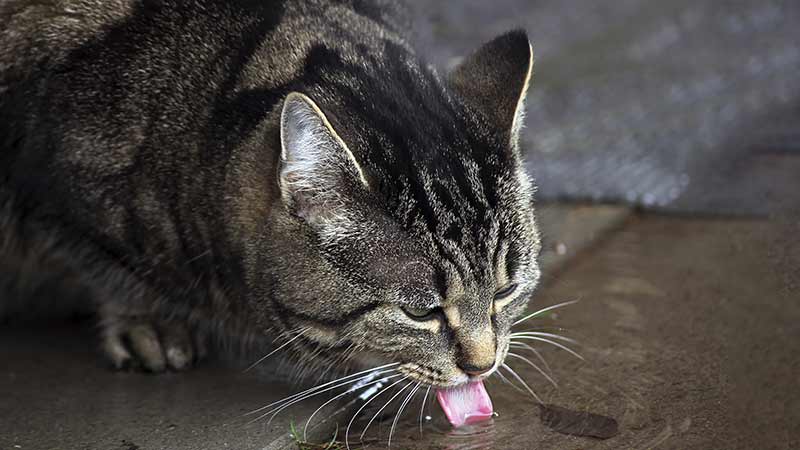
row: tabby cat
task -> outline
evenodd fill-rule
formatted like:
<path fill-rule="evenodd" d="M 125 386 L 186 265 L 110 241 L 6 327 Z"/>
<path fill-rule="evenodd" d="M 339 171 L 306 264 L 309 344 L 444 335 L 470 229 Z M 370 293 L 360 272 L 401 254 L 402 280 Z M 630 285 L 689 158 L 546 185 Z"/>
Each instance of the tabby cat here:
<path fill-rule="evenodd" d="M 538 282 L 539 238 L 532 205 L 532 185 L 524 171 L 518 140 L 532 67 L 532 49 L 524 31 L 511 31 L 487 43 L 443 77 L 426 65 L 408 44 L 403 9 L 387 0 L 6 0 L 0 4 L 0 283 L 5 313 L 25 306 L 40 280 L 66 282 L 92 301 L 100 317 L 103 349 L 116 367 L 136 364 L 151 371 L 187 368 L 203 351 L 206 334 L 253 341 L 281 339 L 289 352 L 305 353 L 304 366 L 362 368 L 391 364 L 409 380 L 444 389 L 482 380 L 498 368 L 508 351 L 509 329 Z M 49 297 L 52 308 L 62 299 L 54 290 Z"/>

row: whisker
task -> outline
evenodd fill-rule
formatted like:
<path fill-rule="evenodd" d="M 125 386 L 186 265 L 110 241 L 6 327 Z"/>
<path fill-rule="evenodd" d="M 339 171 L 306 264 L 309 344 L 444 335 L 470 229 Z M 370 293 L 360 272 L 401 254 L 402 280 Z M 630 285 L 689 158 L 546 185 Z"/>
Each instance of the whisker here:
<path fill-rule="evenodd" d="M 517 333 L 511 333 L 509 337 L 526 336 L 537 336 L 548 337 L 552 338 L 575 344 L 577 344 L 576 340 L 560 335 L 551 333 L 539 332 L 519 332 Z"/>
<path fill-rule="evenodd" d="M 519 342 L 511 342 L 509 346 L 513 348 L 527 349 L 533 353 L 544 365 L 546 370 L 551 374 L 553 373 L 552 369 L 547 362 L 543 357 L 540 352 L 531 346 L 525 343 Z"/>
<path fill-rule="evenodd" d="M 530 331 L 560 331 L 558 332 L 566 331 L 570 331 L 570 329 L 564 327 L 558 326 L 535 326 L 530 328 L 522 330 L 518 330 L 521 332 Z"/>
<path fill-rule="evenodd" d="M 318 379 L 320 380 L 325 379 L 328 373 L 340 366 L 344 361 L 344 359 L 348 352 L 353 348 L 355 344 L 351 342 L 337 357 L 333 359 L 328 361 L 327 367 L 319 372 Z"/>
<path fill-rule="evenodd" d="M 368 377 L 373 372 L 388 368 L 400 364 L 398 363 L 391 363 L 385 365 L 369 369 L 333 380 L 317 386 L 310 388 L 298 393 L 289 396 L 244 414 L 244 416 L 252 415 L 264 410 L 312 392 L 326 387 L 344 380 L 351 380 L 347 382 L 353 381 L 353 379 L 358 377 L 363 378 Z"/>
<path fill-rule="evenodd" d="M 370 381 L 379 375 L 396 371 L 393 369 L 389 369 L 376 373 L 371 373 L 359 378 L 353 380 L 349 380 L 316 392 L 310 393 L 300 398 L 298 398 L 279 407 L 271 411 L 264 413 L 261 417 L 271 414 L 268 424 L 282 411 L 300 402 L 323 393 L 342 386 L 347 385 L 355 381 L 357 383 L 365 382 L 365 380 Z"/>
<path fill-rule="evenodd" d="M 293 337 L 283 344 L 273 350 L 259 359 L 244 370 L 245 373 L 252 369 L 258 365 L 270 356 L 274 354 L 288 345 L 303 335 L 309 328 L 305 328 L 300 330 L 297 335 Z"/>
<path fill-rule="evenodd" d="M 512 369 L 506 364 L 502 364 L 501 367 L 505 368 L 508 372 L 524 386 L 528 391 L 540 404 L 543 403 L 539 397 L 521 377 Z"/>
<path fill-rule="evenodd" d="M 367 400 L 354 414 L 347 426 L 345 433 L 345 443 L 348 450 L 350 449 L 349 444 L 349 431 L 353 423 L 363 409 L 376 398 L 396 385 L 401 382 L 407 379 L 408 377 L 407 375 L 402 378 L 396 381 Z"/>
<path fill-rule="evenodd" d="M 528 359 L 520 355 L 508 351 L 508 355 L 522 360 L 526 362 L 533 367 L 549 381 L 554 387 L 558 388 L 558 385 L 554 379 L 552 378 L 538 366 Z"/>
<path fill-rule="evenodd" d="M 419 419 L 419 427 L 420 435 L 422 435 L 424 410 L 427 402 L 427 399 L 431 389 L 431 385 L 427 387 L 426 392 L 421 405 Z"/>
<path fill-rule="evenodd" d="M 524 393 L 525 391 L 517 386 L 509 380 L 508 379 L 499 369 L 494 372 L 494 373 L 498 375 L 501 379 L 504 382 L 515 389 L 519 391 Z"/>
<path fill-rule="evenodd" d="M 413 380 L 404 386 L 387 401 L 373 416 L 367 424 L 362 432 L 359 437 L 362 441 L 365 434 L 371 424 L 384 409 L 396 398 L 404 391 L 413 384 Z"/>
<path fill-rule="evenodd" d="M 548 343 L 552 345 L 562 349 L 568 352 L 582 361 L 585 360 L 582 356 L 573 350 L 557 342 L 547 339 L 541 337 L 533 336 L 518 336 L 511 339 L 524 340 L 534 340 L 543 342 Z"/>
<path fill-rule="evenodd" d="M 398 421 L 402 414 L 402 412 L 421 386 L 421 382 L 417 382 L 415 386 L 406 397 L 400 407 L 393 421 L 388 438 L 387 447 L 391 447 L 391 441 L 393 433 Z"/>
<path fill-rule="evenodd" d="M 374 380 L 364 384 L 354 386 L 346 391 L 335 396 L 324 403 L 312 413 L 312 414 L 307 420 L 303 430 L 303 439 L 307 441 L 307 430 L 309 425 L 313 419 L 314 416 L 326 406 L 336 400 L 344 396 L 378 383 L 384 382 L 392 378 L 398 377 L 402 375 L 400 374 L 396 374 L 376 380 Z"/>
<path fill-rule="evenodd" d="M 340 358 L 339 364 L 343 364 L 347 362 L 351 358 L 358 353 L 359 345 L 352 342 L 348 347 L 348 348 L 343 351 L 341 359 Z"/>
<path fill-rule="evenodd" d="M 579 302 L 579 300 L 573 300 L 546 307 L 528 315 L 518 320 L 512 324 L 512 327 L 517 325 L 525 321 L 552 310 L 566 306 L 574 304 Z"/>

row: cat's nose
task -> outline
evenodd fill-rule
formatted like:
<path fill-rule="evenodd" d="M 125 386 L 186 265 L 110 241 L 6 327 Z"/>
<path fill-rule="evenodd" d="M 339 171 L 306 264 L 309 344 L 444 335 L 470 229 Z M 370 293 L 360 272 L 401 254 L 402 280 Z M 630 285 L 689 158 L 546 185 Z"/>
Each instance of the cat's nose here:
<path fill-rule="evenodd" d="M 456 362 L 459 368 L 467 374 L 471 376 L 479 376 L 489 371 L 494 366 L 496 357 L 496 349 L 495 334 L 488 325 L 480 328 L 463 328 L 456 331 L 458 342 L 456 357 Z"/>
<path fill-rule="evenodd" d="M 493 363 L 485 366 L 479 366 L 471 364 L 463 364 L 459 366 L 465 373 L 471 376 L 479 376 L 491 370 L 495 362 L 491 362 Z"/>

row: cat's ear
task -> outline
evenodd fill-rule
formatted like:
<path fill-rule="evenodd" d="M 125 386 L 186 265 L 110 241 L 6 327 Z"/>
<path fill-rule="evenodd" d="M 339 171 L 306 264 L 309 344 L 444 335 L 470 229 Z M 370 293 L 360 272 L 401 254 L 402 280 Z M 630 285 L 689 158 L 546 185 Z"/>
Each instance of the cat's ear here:
<path fill-rule="evenodd" d="M 359 190 L 369 188 L 360 166 L 347 146 L 333 128 L 324 114 L 312 100 L 303 94 L 293 92 L 288 95 L 284 103 L 281 116 L 280 131 L 282 149 L 279 173 L 279 183 L 283 202 L 292 213 L 313 225 L 328 223 L 346 217 L 349 202 Z"/>
<path fill-rule="evenodd" d="M 485 44 L 456 67 L 448 77 L 449 86 L 472 108 L 484 116 L 492 127 L 504 134 L 512 147 L 516 148 L 519 133 L 524 117 L 525 100 L 532 75 L 533 61 L 533 50 L 524 30 L 514 30 L 499 36 Z"/>

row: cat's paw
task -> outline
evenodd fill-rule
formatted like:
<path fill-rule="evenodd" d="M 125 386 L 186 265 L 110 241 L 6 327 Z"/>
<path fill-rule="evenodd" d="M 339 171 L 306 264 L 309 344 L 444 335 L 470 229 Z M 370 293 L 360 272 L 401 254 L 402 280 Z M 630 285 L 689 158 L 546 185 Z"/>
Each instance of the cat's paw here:
<path fill-rule="evenodd" d="M 103 327 L 102 344 L 103 351 L 116 369 L 138 368 L 155 373 L 162 372 L 169 368 L 173 370 L 185 370 L 206 355 L 206 340 L 196 333 L 192 333 L 186 325 L 173 322 L 168 323 L 144 321 L 140 319 L 125 319 L 116 321 Z"/>

